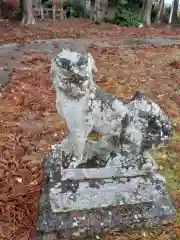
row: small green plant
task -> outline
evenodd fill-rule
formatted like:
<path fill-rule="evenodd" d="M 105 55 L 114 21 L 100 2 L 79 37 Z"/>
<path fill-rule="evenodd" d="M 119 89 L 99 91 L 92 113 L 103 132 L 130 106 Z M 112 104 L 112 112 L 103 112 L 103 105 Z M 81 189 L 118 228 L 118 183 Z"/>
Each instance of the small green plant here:
<path fill-rule="evenodd" d="M 72 17 L 79 18 L 83 18 L 88 17 L 86 12 L 85 8 L 81 2 L 82 1 L 76 0 L 71 0 L 70 3 L 69 7 L 70 9 L 70 16 Z"/>
<path fill-rule="evenodd" d="M 128 27 L 131 26 L 138 27 L 139 24 L 141 19 L 140 18 L 141 15 L 140 14 L 141 9 L 140 9 L 139 5 L 135 3 L 127 2 L 123 0 L 124 1 L 119 1 L 118 5 L 117 6 L 117 10 L 115 16 L 115 22 L 116 24 Z"/>
<path fill-rule="evenodd" d="M 42 1 L 44 7 L 49 8 L 53 7 L 52 6 L 52 0 L 48 0 L 46 1 Z"/>
<path fill-rule="evenodd" d="M 52 0 L 48 0 L 43 2 L 43 6 L 47 8 L 52 8 Z"/>
<path fill-rule="evenodd" d="M 93 13 L 92 11 L 91 18 L 91 19 L 93 23 L 98 25 L 102 23 L 100 21 L 97 17 L 97 15 L 95 11 Z"/>

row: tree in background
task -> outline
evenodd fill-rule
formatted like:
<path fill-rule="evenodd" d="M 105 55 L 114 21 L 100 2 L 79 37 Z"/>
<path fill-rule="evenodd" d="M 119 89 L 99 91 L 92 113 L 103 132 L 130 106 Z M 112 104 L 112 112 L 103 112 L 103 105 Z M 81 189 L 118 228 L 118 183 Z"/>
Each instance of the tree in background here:
<path fill-rule="evenodd" d="M 172 2 L 169 18 L 169 24 L 174 23 L 178 23 L 178 12 L 179 0 L 173 0 Z"/>
<path fill-rule="evenodd" d="M 160 0 L 159 3 L 158 10 L 156 15 L 155 22 L 156 23 L 158 24 L 162 22 L 162 17 L 164 6 L 164 0 Z"/>
<path fill-rule="evenodd" d="M 177 23 L 178 21 L 178 12 L 179 0 L 174 0 L 174 5 L 172 17 L 172 23 Z"/>
<path fill-rule="evenodd" d="M 147 25 L 151 25 L 151 15 L 153 3 L 153 0 L 144 0 L 143 3 L 142 13 L 141 16 L 143 23 Z"/>
<path fill-rule="evenodd" d="M 114 4 L 114 13 L 116 12 L 115 20 L 113 17 L 112 21 L 118 24 L 125 26 L 142 26 L 142 22 L 146 25 L 151 25 L 151 21 L 152 21 L 158 24 L 162 22 L 163 16 L 166 11 L 165 4 L 164 5 L 165 0 L 159 0 L 158 8 L 153 8 L 154 4 L 154 0 L 113 0 Z M 88 17 L 94 20 L 94 16 L 100 18 L 100 20 L 104 21 L 104 15 L 108 8 L 108 0 L 69 0 L 70 4 L 68 5 L 72 16 L 77 17 Z M 21 13 L 21 20 L 22 18 L 21 24 L 24 25 L 34 24 L 35 20 L 33 14 L 33 0 L 0 0 L 2 2 L 6 4 L 8 9 L 15 8 L 17 9 L 18 14 Z M 178 10 L 179 0 L 173 0 L 171 11 L 168 15 L 166 13 L 166 18 L 169 17 L 169 24 L 178 22 Z M 48 3 L 48 7 L 52 7 L 52 0 L 41 0 L 44 2 Z M 20 3 L 20 7 L 21 11 L 19 11 L 19 7 L 15 6 Z M 3 13 L 6 11 L 1 7 Z"/>
<path fill-rule="evenodd" d="M 117 5 L 117 9 L 115 22 L 120 25 L 129 26 L 135 26 L 137 27 L 142 26 L 142 23 L 146 25 L 151 25 L 152 11 L 153 4 L 153 0 L 119 0 Z"/>
<path fill-rule="evenodd" d="M 32 9 L 33 5 L 32 0 L 20 0 L 21 2 L 20 1 L 22 12 L 23 12 L 22 17 L 21 25 L 26 25 L 35 24 L 35 21 L 33 13 L 33 7 Z"/>
<path fill-rule="evenodd" d="M 0 0 L 0 17 L 3 18 L 9 18 L 9 19 L 13 18 L 14 14 L 14 9 L 17 9 L 19 5 L 19 0 Z"/>
<path fill-rule="evenodd" d="M 118 0 L 117 4 L 117 8 L 115 16 L 115 22 L 116 24 L 124 26 L 129 27 L 129 26 L 138 27 L 141 22 L 141 18 L 140 13 L 142 6 L 142 1 L 140 0 Z"/>

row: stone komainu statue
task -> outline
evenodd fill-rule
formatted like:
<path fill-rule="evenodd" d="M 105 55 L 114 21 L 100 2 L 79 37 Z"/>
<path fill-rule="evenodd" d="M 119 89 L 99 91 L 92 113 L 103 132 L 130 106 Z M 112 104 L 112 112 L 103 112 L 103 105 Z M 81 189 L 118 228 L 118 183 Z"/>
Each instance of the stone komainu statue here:
<path fill-rule="evenodd" d="M 138 92 L 128 102 L 104 91 L 95 84 L 93 77 L 93 70 L 96 71 L 95 63 L 91 54 L 84 52 L 76 52 L 69 49 L 63 49 L 52 61 L 51 72 L 54 86 L 56 90 L 56 104 L 58 112 L 67 123 L 68 134 L 61 144 L 52 145 L 52 151 L 47 157 L 45 163 L 45 182 L 40 203 L 40 208 L 37 227 L 41 237 L 37 240 L 43 240 L 42 236 L 51 239 L 47 233 L 57 239 L 62 235 L 67 239 L 73 239 L 77 237 L 97 239 L 103 231 L 124 230 L 128 228 L 141 228 L 171 223 L 176 221 L 176 211 L 166 192 L 164 178 L 160 173 L 156 164 L 150 153 L 151 149 L 167 143 L 172 135 L 172 125 L 168 118 L 161 108 L 144 94 Z M 92 130 L 103 133 L 103 137 L 98 141 L 92 141 L 86 138 Z"/>
<path fill-rule="evenodd" d="M 52 61 L 52 66 L 51 71 L 53 80 L 53 84 L 56 90 L 56 103 L 57 109 L 62 118 L 66 121 L 68 129 L 68 136 L 62 143 L 65 155 L 67 155 L 66 162 L 66 167 L 71 168 L 75 168 L 83 162 L 85 145 L 89 133 L 93 130 L 103 133 L 104 136 L 101 141 L 105 141 L 111 149 L 127 158 L 136 158 L 153 148 L 157 147 L 161 144 L 165 144 L 172 136 L 172 125 L 168 118 L 161 108 L 143 93 L 137 92 L 131 100 L 125 101 L 104 91 L 95 84 L 93 77 L 93 70 L 97 71 L 94 60 L 90 53 L 82 53 L 74 52 L 68 49 L 63 49 Z"/>

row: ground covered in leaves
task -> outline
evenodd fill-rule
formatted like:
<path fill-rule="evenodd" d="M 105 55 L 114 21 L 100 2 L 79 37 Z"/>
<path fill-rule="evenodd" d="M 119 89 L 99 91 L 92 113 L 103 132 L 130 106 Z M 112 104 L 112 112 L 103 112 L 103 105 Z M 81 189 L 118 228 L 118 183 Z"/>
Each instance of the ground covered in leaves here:
<path fill-rule="evenodd" d="M 169 28 L 165 26 L 156 26 L 145 28 L 126 28 L 118 26 L 113 24 L 107 23 L 103 23 L 99 25 L 95 25 L 89 20 L 71 19 L 60 21 L 53 21 L 39 22 L 35 25 L 31 27 L 20 27 L 19 22 L 15 23 L 11 23 L 5 20 L 1 22 L 0 27 L 0 44 L 8 42 L 12 43 L 16 42 L 23 43 L 33 39 L 66 38 L 87 38 L 97 40 L 109 40 L 116 39 L 116 40 L 135 37 L 137 38 L 158 37 L 173 38 L 180 39 L 180 28 Z"/>
<path fill-rule="evenodd" d="M 0 239 L 5 240 L 34 240 L 37 208 L 43 176 L 42 165 L 45 152 L 49 149 L 51 144 L 59 141 L 66 135 L 66 126 L 64 122 L 59 119 L 55 106 L 55 93 L 52 87 L 49 73 L 50 63 L 46 55 L 33 53 L 24 59 L 24 64 L 32 69 L 24 69 L 14 70 L 11 83 L 0 91 L 0 187 L 1 191 L 0 198 Z M 147 92 L 155 101 L 159 103 L 172 118 L 174 127 L 174 135 L 173 139 L 168 147 L 155 153 L 160 168 L 166 176 L 168 188 L 174 199 L 178 209 L 180 209 L 180 63 L 180 47 L 175 46 L 169 47 L 156 46 L 124 48 L 99 48 L 94 45 L 89 47 L 96 61 L 99 72 L 96 76 L 96 82 L 104 89 L 121 97 L 128 98 L 132 96 L 136 90 L 141 90 Z M 152 231 L 143 231 L 131 234 L 117 234 L 114 236 L 107 236 L 106 239 L 127 240 L 170 240 L 180 238 L 180 216 L 178 213 L 176 226 L 166 229 L 166 231 L 160 229 Z M 45 24 L 44 29 L 38 33 L 34 30 L 25 29 L 22 33 L 21 27 L 17 28 L 16 34 L 12 27 L 14 25 L 7 24 L 10 33 L 2 37 L 4 25 L 0 25 L 0 42 L 26 41 L 32 38 L 37 38 L 38 35 L 45 38 L 52 37 L 63 36 L 63 31 L 61 36 L 57 29 Z M 104 25 L 96 27 L 96 33 L 101 30 L 102 35 Z M 34 27 L 40 30 L 40 24 Z M 90 26 L 88 22 L 82 23 L 82 26 L 86 24 Z M 172 236 L 175 230 L 177 237 Z M 68 32 L 64 26 L 64 31 Z"/>

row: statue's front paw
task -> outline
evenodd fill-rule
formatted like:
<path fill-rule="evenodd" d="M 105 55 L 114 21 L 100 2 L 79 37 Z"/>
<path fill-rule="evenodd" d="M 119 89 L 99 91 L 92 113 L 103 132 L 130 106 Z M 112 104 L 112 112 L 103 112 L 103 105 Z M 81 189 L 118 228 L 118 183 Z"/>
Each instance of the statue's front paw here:
<path fill-rule="evenodd" d="M 73 169 L 78 167 L 78 165 L 79 165 L 83 162 L 81 161 L 74 156 L 71 158 L 71 161 L 68 168 L 72 168 Z"/>
<path fill-rule="evenodd" d="M 73 168 L 71 169 L 78 168 L 76 167 L 82 163 L 82 161 L 75 156 L 74 155 L 74 154 L 70 152 L 70 153 L 63 151 L 62 152 L 62 164 L 63 168 Z"/>
<path fill-rule="evenodd" d="M 62 164 L 63 168 L 69 168 L 70 165 L 72 161 L 72 157 L 73 158 L 71 153 L 67 153 L 67 152 L 62 150 L 62 155 L 61 153 L 62 160 Z"/>

